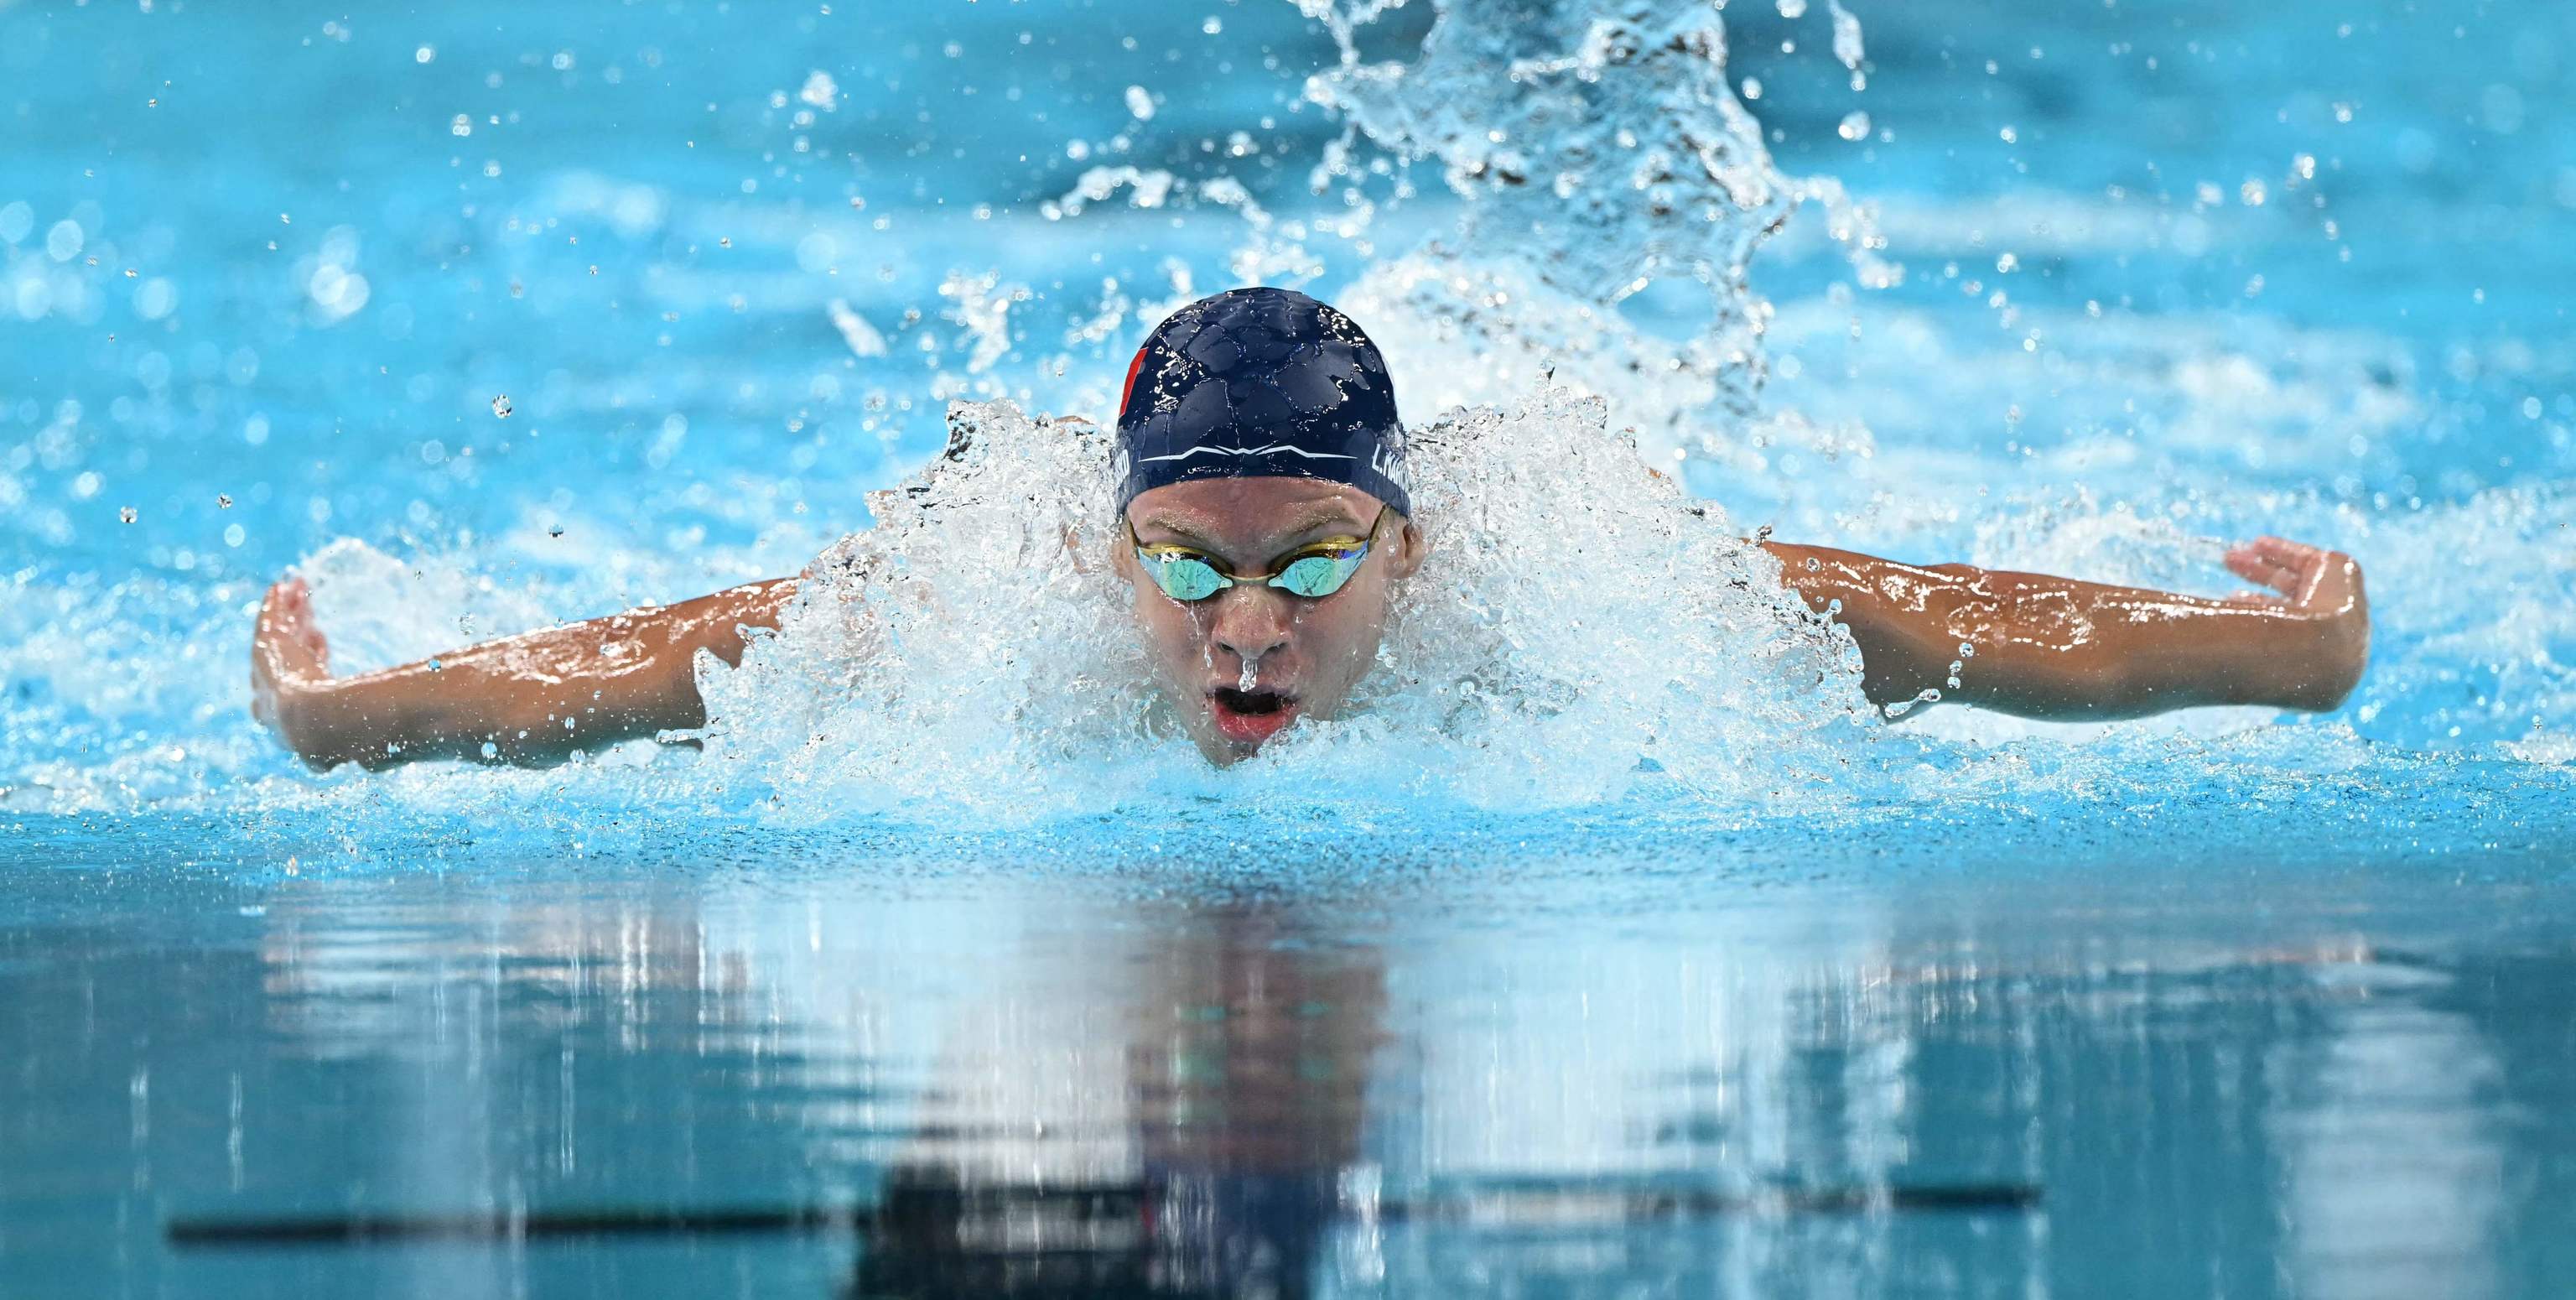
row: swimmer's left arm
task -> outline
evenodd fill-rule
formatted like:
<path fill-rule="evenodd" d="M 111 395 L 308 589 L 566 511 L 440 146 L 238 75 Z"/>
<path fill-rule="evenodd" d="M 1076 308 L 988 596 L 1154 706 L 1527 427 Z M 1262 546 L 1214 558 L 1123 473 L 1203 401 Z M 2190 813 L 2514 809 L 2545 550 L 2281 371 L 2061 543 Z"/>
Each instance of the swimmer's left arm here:
<path fill-rule="evenodd" d="M 2116 720 L 2200 705 L 2253 705 L 2314 711 L 2336 708 L 2357 684 L 2367 658 L 2370 622 L 2360 567 L 2347 555 L 2268 536 L 2229 551 L 2225 563 L 2237 575 L 2268 590 L 2221 600 L 1960 565 L 1916 566 L 1825 548 L 1763 543 L 1783 564 L 1783 580 L 1821 613 L 1840 602 L 1832 617 L 1849 627 L 1863 655 L 1865 694 L 1878 705 L 1921 699 L 1925 693 L 2031 718 Z"/>

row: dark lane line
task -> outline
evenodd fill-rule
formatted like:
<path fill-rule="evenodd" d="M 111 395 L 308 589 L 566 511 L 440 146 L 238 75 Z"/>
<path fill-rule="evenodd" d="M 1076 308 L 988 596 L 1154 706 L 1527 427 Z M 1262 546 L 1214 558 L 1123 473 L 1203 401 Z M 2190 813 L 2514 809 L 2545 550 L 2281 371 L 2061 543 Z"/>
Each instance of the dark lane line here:
<path fill-rule="evenodd" d="M 1747 1193 L 1623 1191 L 1526 1186 L 1420 1200 L 1381 1202 L 1369 1216 L 1385 1222 L 1471 1222 L 1480 1228 L 1548 1228 L 1769 1214 L 1847 1215 L 1880 1212 L 2025 1213 L 2038 1207 L 2042 1193 L 2036 1185 L 1999 1183 L 1922 1186 L 1788 1189 Z M 766 1207 L 712 1210 L 620 1208 L 515 1215 L 504 1212 L 440 1215 L 363 1214 L 242 1219 L 173 1219 L 165 1236 L 174 1247 L 246 1245 L 349 1245 L 419 1241 L 852 1232 L 865 1236 L 867 1211 L 847 1208 Z M 1065 1189 L 1042 1193 L 1048 1199 L 1105 1195 L 1135 1189 Z"/>

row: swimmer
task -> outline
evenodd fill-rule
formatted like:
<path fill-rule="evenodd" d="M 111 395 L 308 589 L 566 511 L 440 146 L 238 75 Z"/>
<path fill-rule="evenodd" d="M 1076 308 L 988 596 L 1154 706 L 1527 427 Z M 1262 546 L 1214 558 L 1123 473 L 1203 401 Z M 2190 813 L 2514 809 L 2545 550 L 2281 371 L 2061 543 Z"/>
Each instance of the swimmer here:
<path fill-rule="evenodd" d="M 1401 585 L 1422 565 L 1427 545 L 1406 488 L 1405 444 L 1390 377 L 1374 344 L 1341 312 L 1298 292 L 1257 286 L 1218 294 L 1184 307 L 1154 330 L 1130 365 L 1115 432 L 1122 532 L 1112 550 L 1139 636 L 1192 741 L 1217 765 L 1244 759 L 1299 718 L 1333 719 L 1372 665 L 1395 601 L 1439 598 Z M 1847 626 L 1862 654 L 1865 695 L 1881 707 L 1937 698 L 2042 719 L 2121 719 L 2210 704 L 2330 711 L 2354 689 L 2366 662 L 2370 625 L 2360 569 L 2348 555 L 2266 536 L 2229 550 L 2225 565 L 2257 589 L 2216 600 L 1955 564 L 1917 566 L 1824 547 L 1758 542 L 1781 562 L 1782 580 L 1817 611 Z M 542 766 L 618 742 L 705 725 L 693 663 L 700 650 L 737 665 L 753 629 L 776 629 L 798 583 L 784 578 L 483 644 L 381 672 L 336 677 L 304 583 L 293 577 L 270 588 L 257 619 L 252 661 L 253 713 L 316 771 L 351 762 L 373 770 L 431 758 Z"/>

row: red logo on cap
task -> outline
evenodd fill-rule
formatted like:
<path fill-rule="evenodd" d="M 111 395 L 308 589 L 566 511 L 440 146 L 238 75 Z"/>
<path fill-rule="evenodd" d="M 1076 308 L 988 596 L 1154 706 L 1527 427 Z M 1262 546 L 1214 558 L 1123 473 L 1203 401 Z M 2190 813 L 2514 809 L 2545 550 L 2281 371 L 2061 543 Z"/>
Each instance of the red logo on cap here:
<path fill-rule="evenodd" d="M 1123 385 L 1119 411 L 1119 415 L 1123 419 L 1128 408 L 1137 376 L 1151 346 L 1150 342 L 1140 348 L 1132 360 Z"/>

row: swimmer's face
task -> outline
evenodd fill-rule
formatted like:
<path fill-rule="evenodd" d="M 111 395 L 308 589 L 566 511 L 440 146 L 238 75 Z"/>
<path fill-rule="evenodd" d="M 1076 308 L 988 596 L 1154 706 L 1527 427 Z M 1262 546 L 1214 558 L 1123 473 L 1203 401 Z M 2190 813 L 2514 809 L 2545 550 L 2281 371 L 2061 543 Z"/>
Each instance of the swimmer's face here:
<path fill-rule="evenodd" d="M 1115 540 L 1116 569 L 1131 587 L 1134 615 L 1160 677 L 1194 741 L 1211 760 L 1223 765 L 1247 756 L 1298 717 L 1333 718 L 1375 659 L 1388 614 L 1392 583 L 1418 569 L 1425 549 L 1419 529 L 1391 511 L 1380 524 L 1380 501 L 1350 486 L 1296 477 L 1204 479 L 1156 488 L 1136 496 L 1126 513 L 1140 543 L 1185 546 L 1210 558 L 1223 573 L 1266 574 L 1292 551 L 1335 539 L 1366 538 L 1378 526 L 1369 555 L 1345 585 L 1329 596 L 1309 600 L 1257 582 L 1239 583 L 1199 602 L 1183 603 L 1168 596 L 1144 573 L 1124 535 Z"/>

